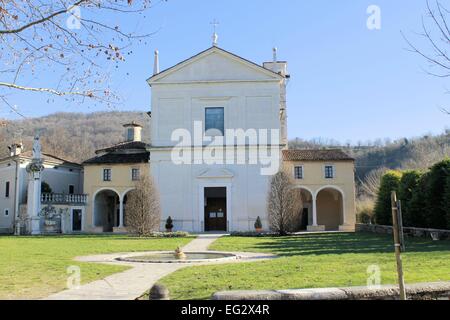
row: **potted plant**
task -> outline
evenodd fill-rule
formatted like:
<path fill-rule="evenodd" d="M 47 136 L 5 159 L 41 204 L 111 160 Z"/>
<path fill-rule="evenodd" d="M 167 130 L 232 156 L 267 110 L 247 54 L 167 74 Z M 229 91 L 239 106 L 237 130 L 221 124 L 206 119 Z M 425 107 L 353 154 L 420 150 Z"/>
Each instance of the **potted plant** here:
<path fill-rule="evenodd" d="M 166 221 L 165 228 L 166 228 L 166 232 L 172 232 L 174 226 L 173 225 L 173 221 L 171 217 L 169 216 Z"/>
<path fill-rule="evenodd" d="M 261 233 L 262 231 L 262 225 L 261 218 L 258 216 L 255 222 L 254 226 L 257 233 Z"/>

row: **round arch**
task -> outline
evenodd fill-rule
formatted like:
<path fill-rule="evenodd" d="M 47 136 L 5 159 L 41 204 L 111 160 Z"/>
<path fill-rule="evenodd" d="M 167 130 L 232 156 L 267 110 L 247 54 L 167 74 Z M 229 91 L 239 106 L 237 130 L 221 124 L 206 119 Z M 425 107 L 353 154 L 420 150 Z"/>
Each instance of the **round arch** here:
<path fill-rule="evenodd" d="M 345 194 L 340 187 L 331 185 L 327 185 L 320 188 L 315 192 L 315 196 L 317 215 L 317 221 L 319 225 L 325 226 L 325 230 L 330 231 L 337 231 L 341 225 L 345 224 Z"/>
<path fill-rule="evenodd" d="M 123 202 L 125 198 L 126 195 L 131 191 L 136 190 L 136 188 L 134 187 L 132 187 L 127 189 L 123 192 L 122 193 L 120 197 L 120 200 Z"/>
<path fill-rule="evenodd" d="M 98 227 L 103 228 L 103 232 L 112 232 L 114 227 L 118 227 L 118 217 L 120 198 L 120 194 L 117 190 L 113 188 L 106 187 L 99 189 L 94 193 L 92 201 L 92 222 L 94 227 Z"/>
<path fill-rule="evenodd" d="M 298 190 L 300 193 L 302 201 L 302 205 L 301 210 L 298 214 L 298 218 L 296 219 L 297 223 L 295 227 L 296 231 L 306 231 L 309 226 L 313 224 L 313 218 L 315 202 L 315 194 L 312 189 L 308 187 L 299 185 L 293 187 L 293 189 Z"/>
<path fill-rule="evenodd" d="M 120 220 L 122 224 L 121 226 L 124 227 L 126 227 L 127 222 L 126 213 L 126 207 L 127 197 L 128 193 L 137 189 L 134 187 L 132 187 L 127 189 L 121 194 L 120 201 L 120 211 L 121 217 L 120 215 Z"/>

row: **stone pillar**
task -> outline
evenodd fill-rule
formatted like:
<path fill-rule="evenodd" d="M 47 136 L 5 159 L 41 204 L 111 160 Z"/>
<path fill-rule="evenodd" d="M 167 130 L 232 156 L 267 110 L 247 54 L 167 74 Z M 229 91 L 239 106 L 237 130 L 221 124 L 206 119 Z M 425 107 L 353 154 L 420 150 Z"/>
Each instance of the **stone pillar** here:
<path fill-rule="evenodd" d="M 119 200 L 119 228 L 123 228 L 124 226 L 124 211 L 123 200 L 121 197 Z"/>
<path fill-rule="evenodd" d="M 312 212 L 313 210 L 312 216 L 313 224 L 307 227 L 307 231 L 313 232 L 324 231 L 325 231 L 325 226 L 319 226 L 317 220 L 317 199 L 316 195 L 313 195 L 312 200 Z"/>
<path fill-rule="evenodd" d="M 41 234 L 41 219 L 40 215 L 41 209 L 41 180 L 42 172 L 44 169 L 43 162 L 41 158 L 41 148 L 39 138 L 37 135 L 34 140 L 33 149 L 33 158 L 31 162 L 26 169 L 28 173 L 28 180 L 27 203 L 27 214 L 30 221 L 31 235 L 37 235 Z"/>
<path fill-rule="evenodd" d="M 316 201 L 316 197 L 313 197 L 312 202 L 313 218 L 313 225 L 311 226 L 315 227 L 319 226 L 317 224 L 317 210 Z"/>

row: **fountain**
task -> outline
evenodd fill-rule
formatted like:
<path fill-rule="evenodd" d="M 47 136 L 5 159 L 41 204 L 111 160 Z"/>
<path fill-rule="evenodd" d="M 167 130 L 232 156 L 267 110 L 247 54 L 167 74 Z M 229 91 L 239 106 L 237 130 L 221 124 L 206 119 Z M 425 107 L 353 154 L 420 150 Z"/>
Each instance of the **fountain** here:
<path fill-rule="evenodd" d="M 143 263 L 188 263 L 211 262 L 227 260 L 234 260 L 239 258 L 237 255 L 229 253 L 209 252 L 185 252 L 179 247 L 173 252 L 156 252 L 138 256 L 128 256 L 116 258 L 116 260 L 128 262 Z"/>
<path fill-rule="evenodd" d="M 178 248 L 175 251 L 175 257 L 180 260 L 183 260 L 187 258 L 186 254 L 184 253 L 180 247 L 176 247 Z"/>

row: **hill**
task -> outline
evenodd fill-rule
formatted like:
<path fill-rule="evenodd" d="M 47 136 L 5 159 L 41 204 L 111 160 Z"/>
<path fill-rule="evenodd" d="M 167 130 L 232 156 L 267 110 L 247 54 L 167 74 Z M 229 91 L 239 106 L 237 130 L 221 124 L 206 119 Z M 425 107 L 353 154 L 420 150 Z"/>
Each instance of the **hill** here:
<path fill-rule="evenodd" d="M 149 116 L 142 112 L 99 112 L 90 114 L 74 113 L 56 113 L 49 116 L 18 121 L 7 121 L 5 126 L 0 126 L 0 138 L 2 142 L 0 153 L 1 157 L 8 155 L 7 145 L 21 137 L 26 149 L 30 149 L 34 134 L 39 131 L 42 138 L 43 150 L 68 160 L 80 162 L 93 156 L 95 150 L 124 140 L 124 131 L 122 125 L 134 120 L 144 126 L 143 136 L 144 142 L 149 142 L 150 135 Z M 371 171 L 381 167 L 393 169 L 424 169 L 450 155 L 450 129 L 438 136 L 426 136 L 410 139 L 406 138 L 391 142 L 378 140 L 355 146 L 348 145 L 342 146 L 336 140 L 324 139 L 304 140 L 297 138 L 290 142 L 291 148 L 321 148 L 338 147 L 343 149 L 356 159 L 356 174 L 358 179 L 362 179 Z"/>
<path fill-rule="evenodd" d="M 43 150 L 56 156 L 73 161 L 80 162 L 93 156 L 96 149 L 108 146 L 125 140 L 123 124 L 135 121 L 144 126 L 143 133 L 143 138 L 149 137 L 149 117 L 146 113 L 140 112 L 98 112 L 89 114 L 75 113 L 56 113 L 48 116 L 17 121 L 7 121 L 5 126 L 0 127 L 0 138 L 2 142 L 0 149 L 0 157 L 8 156 L 8 151 L 7 146 L 13 142 L 22 139 L 26 150 L 30 150 L 33 138 L 36 132 L 40 133 Z"/>

